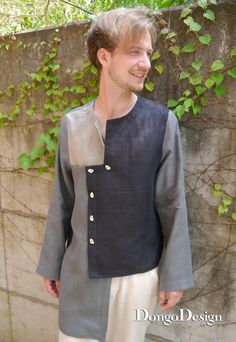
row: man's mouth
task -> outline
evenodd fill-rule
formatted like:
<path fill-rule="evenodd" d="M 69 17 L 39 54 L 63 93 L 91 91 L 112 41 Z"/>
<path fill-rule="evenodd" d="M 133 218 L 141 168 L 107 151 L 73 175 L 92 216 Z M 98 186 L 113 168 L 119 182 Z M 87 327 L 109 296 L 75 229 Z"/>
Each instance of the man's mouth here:
<path fill-rule="evenodd" d="M 144 79 L 146 77 L 146 73 L 143 73 L 133 72 L 131 73 L 132 75 L 133 76 L 140 79 Z"/>

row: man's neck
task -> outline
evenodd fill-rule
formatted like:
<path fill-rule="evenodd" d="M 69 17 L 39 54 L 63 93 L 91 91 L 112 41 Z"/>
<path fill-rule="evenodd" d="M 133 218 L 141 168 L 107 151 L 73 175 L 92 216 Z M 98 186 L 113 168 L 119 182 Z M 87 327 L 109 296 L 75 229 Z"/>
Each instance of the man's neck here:
<path fill-rule="evenodd" d="M 134 106 L 137 100 L 137 96 L 132 92 L 128 92 L 116 93 L 105 92 L 101 89 L 100 88 L 99 94 L 96 100 L 94 110 L 95 110 L 95 114 L 99 119 L 104 120 L 105 120 L 122 117 L 123 116 L 130 112 L 130 111 Z"/>

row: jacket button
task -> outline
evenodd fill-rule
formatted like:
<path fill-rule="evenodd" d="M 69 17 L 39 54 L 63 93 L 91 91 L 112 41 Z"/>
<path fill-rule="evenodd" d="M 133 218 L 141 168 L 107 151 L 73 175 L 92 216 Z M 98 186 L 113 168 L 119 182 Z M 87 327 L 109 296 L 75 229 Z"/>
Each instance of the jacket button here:
<path fill-rule="evenodd" d="M 94 221 L 94 216 L 92 215 L 90 215 L 89 219 L 90 221 Z"/>
<path fill-rule="evenodd" d="M 90 198 L 94 198 L 95 197 L 93 192 L 90 192 L 90 196 L 89 194 Z"/>
<path fill-rule="evenodd" d="M 95 243 L 94 239 L 90 238 L 89 241 L 90 244 L 95 244 Z"/>
<path fill-rule="evenodd" d="M 111 166 L 107 165 L 105 165 L 106 170 L 109 170 L 107 171 L 111 170 Z"/>
<path fill-rule="evenodd" d="M 89 167 L 88 172 L 92 174 L 94 171 L 94 169 L 90 168 Z"/>

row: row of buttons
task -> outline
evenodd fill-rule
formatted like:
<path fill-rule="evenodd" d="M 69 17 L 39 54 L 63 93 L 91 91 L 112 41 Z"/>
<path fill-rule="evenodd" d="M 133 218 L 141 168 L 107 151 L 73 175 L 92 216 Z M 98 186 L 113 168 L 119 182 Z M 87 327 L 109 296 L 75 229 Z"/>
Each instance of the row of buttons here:
<path fill-rule="evenodd" d="M 95 244 L 95 242 L 93 238 L 90 238 L 89 241 L 90 244 L 93 245 Z M 105 165 L 105 169 L 108 171 L 112 170 L 111 169 L 111 166 L 107 165 Z M 94 192 L 90 192 L 89 196 L 91 197 L 89 198 L 95 198 L 95 196 Z M 94 170 L 93 168 L 89 168 L 88 171 L 88 173 L 92 174 L 93 172 L 94 174 Z M 92 222 L 94 222 L 94 217 L 95 216 L 91 215 L 90 214 L 89 219 Z"/>
<path fill-rule="evenodd" d="M 104 166 L 106 170 L 110 171 L 111 170 L 111 166 L 110 165 L 106 165 Z M 94 169 L 90 168 L 89 167 L 88 171 L 90 174 L 94 173 Z"/>

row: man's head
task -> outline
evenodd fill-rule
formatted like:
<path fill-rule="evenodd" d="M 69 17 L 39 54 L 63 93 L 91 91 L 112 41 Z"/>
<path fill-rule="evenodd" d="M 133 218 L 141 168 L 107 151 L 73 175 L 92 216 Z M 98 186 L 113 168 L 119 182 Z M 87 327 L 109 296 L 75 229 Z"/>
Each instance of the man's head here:
<path fill-rule="evenodd" d="M 96 18 L 92 24 L 88 32 L 87 43 L 90 61 L 100 70 L 102 66 L 98 58 L 98 53 L 99 49 L 103 48 L 110 52 L 114 51 L 121 42 L 123 46 L 129 46 L 130 43 L 137 43 L 149 33 L 153 44 L 156 37 L 155 23 L 150 11 L 151 10 L 139 7 L 136 8 L 120 8 L 106 12 Z"/>

